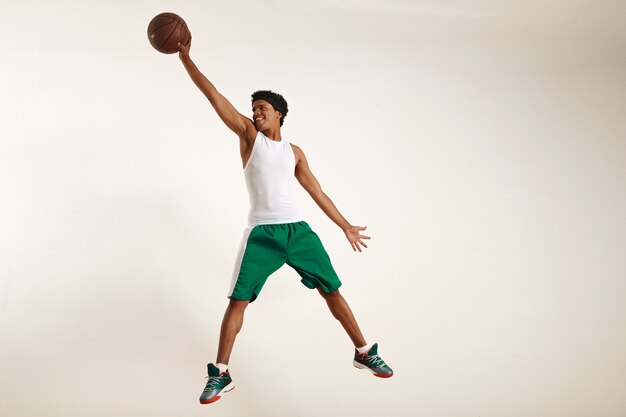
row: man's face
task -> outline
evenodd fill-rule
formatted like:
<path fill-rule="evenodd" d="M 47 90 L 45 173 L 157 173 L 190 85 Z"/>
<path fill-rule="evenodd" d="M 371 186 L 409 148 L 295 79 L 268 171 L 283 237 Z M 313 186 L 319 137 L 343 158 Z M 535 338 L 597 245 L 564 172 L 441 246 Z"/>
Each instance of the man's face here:
<path fill-rule="evenodd" d="M 252 104 L 253 120 L 258 131 L 263 131 L 268 129 L 272 127 L 280 127 L 280 119 L 281 115 L 280 112 L 276 111 L 271 104 L 264 100 L 258 99 L 260 100 L 255 100 Z"/>

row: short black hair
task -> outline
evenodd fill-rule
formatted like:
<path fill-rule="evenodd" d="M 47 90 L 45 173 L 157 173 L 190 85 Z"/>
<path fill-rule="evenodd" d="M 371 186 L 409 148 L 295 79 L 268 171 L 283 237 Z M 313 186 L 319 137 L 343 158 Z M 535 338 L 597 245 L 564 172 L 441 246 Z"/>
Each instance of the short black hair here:
<path fill-rule="evenodd" d="M 280 120 L 280 126 L 282 126 L 288 111 L 288 106 L 287 102 L 282 95 L 274 92 L 270 90 L 258 90 L 252 94 L 252 102 L 259 100 L 265 100 L 273 106 L 276 111 L 280 112 L 282 116 Z"/>

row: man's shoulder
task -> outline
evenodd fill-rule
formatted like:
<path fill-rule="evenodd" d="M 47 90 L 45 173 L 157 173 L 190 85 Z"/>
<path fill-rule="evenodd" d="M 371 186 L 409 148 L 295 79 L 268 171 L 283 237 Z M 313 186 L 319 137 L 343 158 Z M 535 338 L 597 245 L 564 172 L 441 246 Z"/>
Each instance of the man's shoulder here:
<path fill-rule="evenodd" d="M 302 149 L 298 146 L 291 142 L 289 142 L 290 145 L 294 151 L 295 152 L 302 152 Z"/>
<path fill-rule="evenodd" d="M 303 155 L 303 153 L 302 149 L 298 146 L 290 142 L 289 143 L 293 151 L 296 156 L 296 159 L 298 159 L 300 155 Z"/>
<path fill-rule="evenodd" d="M 292 143 L 290 143 L 291 146 L 294 154 L 296 165 L 298 165 L 300 161 L 306 161 L 306 157 L 305 157 L 304 153 L 300 147 Z"/>

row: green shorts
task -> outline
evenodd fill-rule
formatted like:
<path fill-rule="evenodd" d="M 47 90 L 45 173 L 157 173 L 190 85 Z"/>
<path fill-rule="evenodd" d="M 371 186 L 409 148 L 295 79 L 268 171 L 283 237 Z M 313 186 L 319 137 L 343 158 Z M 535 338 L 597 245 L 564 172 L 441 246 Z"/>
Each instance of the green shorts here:
<path fill-rule="evenodd" d="M 329 257 L 318 236 L 305 221 L 292 223 L 261 225 L 246 228 L 244 234 L 236 261 L 228 298 L 253 301 L 257 298 L 268 277 L 286 263 L 298 272 L 304 285 L 311 289 L 319 288 L 324 292 L 328 293 L 336 290 L 342 285 L 332 265 Z"/>

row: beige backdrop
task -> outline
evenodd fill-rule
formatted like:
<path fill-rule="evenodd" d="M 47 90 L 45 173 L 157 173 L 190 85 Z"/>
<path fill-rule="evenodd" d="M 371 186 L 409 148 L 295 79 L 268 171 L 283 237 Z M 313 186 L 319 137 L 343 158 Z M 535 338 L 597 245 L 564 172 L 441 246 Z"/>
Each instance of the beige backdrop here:
<path fill-rule="evenodd" d="M 2 1 L 0 75 L 0 415 L 13 417 L 158 416 L 546 416 L 624 416 L 626 384 L 626 219 L 626 36 L 623 1 L 412 1 L 408 0 L 290 1 L 54 1 Z M 146 28 L 151 17 L 165 10 L 184 16 L 195 38 L 191 52 L 198 66 L 245 115 L 249 113 L 249 93 L 267 87 L 283 93 L 291 105 L 283 136 L 302 147 L 324 189 L 351 223 L 367 226 L 373 240 L 365 254 L 354 254 L 344 236 L 301 190 L 299 195 L 306 218 L 323 240 L 344 283 L 343 291 L 370 341 L 380 341 L 381 354 L 397 372 L 391 380 L 381 380 L 351 367 L 352 345 L 319 296 L 300 285 L 297 274 L 286 267 L 271 277 L 258 302 L 250 307 L 230 365 L 238 390 L 210 407 L 198 405 L 208 361 L 213 361 L 233 263 L 249 207 L 236 142 L 189 79 L 177 57 L 159 54 L 147 43 Z"/>

